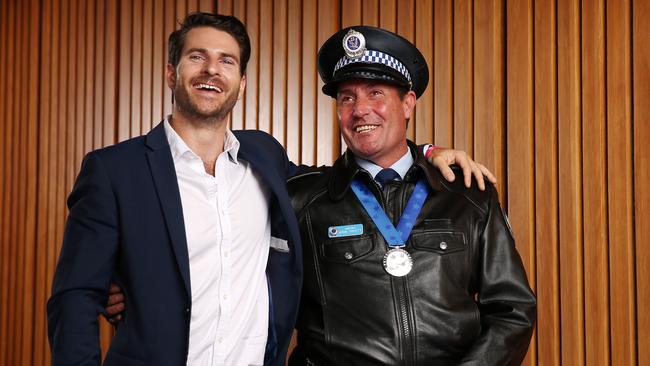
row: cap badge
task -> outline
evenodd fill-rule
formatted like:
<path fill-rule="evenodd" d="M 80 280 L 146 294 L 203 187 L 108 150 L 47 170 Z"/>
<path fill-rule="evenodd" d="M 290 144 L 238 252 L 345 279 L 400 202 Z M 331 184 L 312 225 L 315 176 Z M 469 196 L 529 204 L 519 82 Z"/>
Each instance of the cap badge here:
<path fill-rule="evenodd" d="M 344 37 L 342 43 L 345 52 L 348 58 L 355 58 L 363 55 L 366 50 L 366 44 L 365 37 L 361 33 L 351 29 Z"/>

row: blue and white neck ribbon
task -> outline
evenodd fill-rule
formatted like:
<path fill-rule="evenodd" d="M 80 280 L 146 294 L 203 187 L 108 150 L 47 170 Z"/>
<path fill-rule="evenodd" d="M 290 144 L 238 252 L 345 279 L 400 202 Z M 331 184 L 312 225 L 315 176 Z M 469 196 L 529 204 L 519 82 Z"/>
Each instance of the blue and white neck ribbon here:
<path fill-rule="evenodd" d="M 425 179 L 420 179 L 417 183 L 400 218 L 397 228 L 391 222 L 375 197 L 361 180 L 355 179 L 352 183 L 351 187 L 356 196 L 388 244 L 392 248 L 400 248 L 405 246 L 417 218 L 429 193 L 429 188 Z"/>

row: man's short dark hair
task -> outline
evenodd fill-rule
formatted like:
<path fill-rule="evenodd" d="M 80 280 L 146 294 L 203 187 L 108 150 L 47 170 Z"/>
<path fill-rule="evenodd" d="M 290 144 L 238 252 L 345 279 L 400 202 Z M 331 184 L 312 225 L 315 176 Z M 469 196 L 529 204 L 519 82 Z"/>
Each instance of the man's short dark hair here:
<path fill-rule="evenodd" d="M 168 40 L 168 62 L 175 67 L 178 65 L 185 42 L 186 35 L 191 29 L 199 27 L 211 27 L 229 34 L 237 41 L 240 49 L 240 71 L 242 76 L 245 73 L 251 52 L 250 40 L 246 29 L 243 23 L 236 17 L 218 14 L 196 12 L 188 15 L 181 24 L 181 28 L 171 33 Z"/>

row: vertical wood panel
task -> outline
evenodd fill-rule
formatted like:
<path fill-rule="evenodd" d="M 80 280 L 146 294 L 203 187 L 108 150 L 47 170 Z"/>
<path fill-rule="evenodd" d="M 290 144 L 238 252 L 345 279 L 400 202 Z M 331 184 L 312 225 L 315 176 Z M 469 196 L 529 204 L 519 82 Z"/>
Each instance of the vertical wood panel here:
<path fill-rule="evenodd" d="M 260 61 L 259 57 L 251 57 L 247 70 L 247 84 L 245 92 L 245 96 L 246 102 L 244 108 L 244 129 L 256 129 L 258 125 L 259 75 L 259 67 Z M 259 12 L 260 0 L 246 0 L 246 19 L 245 23 L 249 33 L 252 50 L 252 55 L 259 55 L 260 45 L 260 38 Z"/>
<path fill-rule="evenodd" d="M 11 246 L 4 243 L 9 243 L 9 219 L 10 215 L 9 192 L 11 188 L 11 180 L 7 177 L 11 176 L 9 159 L 11 146 L 10 141 L 10 135 L 12 119 L 9 113 L 11 106 L 9 99 L 11 95 L 11 76 L 13 72 L 11 68 L 13 55 L 9 50 L 11 39 L 11 19 L 13 15 L 9 3 L 3 3 L 2 30 L 4 48 L 2 46 L 3 62 L 2 73 L 3 89 L 2 108 L 0 112 L 3 128 L 1 138 L 2 144 L 0 148 L 2 160 L 3 176 L 2 185 L 3 189 L 0 193 L 2 204 L 0 208 L 2 215 L 2 231 L 0 235 L 2 244 L 2 280 L 1 299 L 4 306 L 0 307 L 0 328 L 1 334 L 8 336 L 0 338 L 0 362 L 9 363 L 10 346 L 11 332 L 9 325 L 10 321 L 10 308 L 12 299 L 10 289 L 11 284 L 10 269 L 12 260 L 10 256 Z"/>
<path fill-rule="evenodd" d="M 323 82 L 318 77 L 317 84 L 317 96 L 316 100 L 318 113 L 316 133 L 317 135 L 317 148 L 316 165 L 327 165 L 332 163 L 340 154 L 340 137 L 334 99 L 321 92 Z M 318 0 L 318 26 L 316 47 L 320 47 L 333 34 L 340 28 L 339 9 L 339 4 L 337 0 Z"/>
<path fill-rule="evenodd" d="M 527 272 L 531 288 L 535 289 L 537 281 L 535 259 L 535 203 L 534 148 L 533 39 L 533 7 L 532 0 L 517 1 L 508 6 L 506 15 L 507 23 L 506 59 L 507 111 L 507 180 L 508 198 L 506 207 L 512 225 L 517 247 Z M 524 365 L 536 365 L 536 334 L 534 334 Z"/>
<path fill-rule="evenodd" d="M 459 0 L 454 2 L 454 38 L 454 84 L 453 88 L 454 92 L 454 141 L 453 148 L 464 150 L 473 155 L 473 117 L 474 113 L 473 56 L 474 45 L 473 32 L 473 2 L 470 0 Z"/>
<path fill-rule="evenodd" d="M 302 144 L 301 143 L 301 121 L 302 109 L 301 111 L 302 99 L 301 89 L 302 81 L 302 60 L 301 56 L 302 52 L 302 2 L 299 0 L 288 0 L 287 50 L 287 72 L 286 117 L 287 119 L 286 142 L 285 146 L 290 160 L 296 162 L 300 162 Z"/>
<path fill-rule="evenodd" d="M 560 365 L 560 331 L 558 273 L 558 213 L 557 130 L 557 121 L 556 28 L 556 10 L 554 1 L 535 1 L 534 15 L 535 95 L 535 201 L 539 203 L 536 207 L 536 240 L 537 296 L 538 365 Z"/>
<path fill-rule="evenodd" d="M 261 15 L 259 18 L 259 53 L 259 72 L 258 89 L 259 100 L 257 109 L 258 115 L 257 117 L 258 123 L 257 129 L 270 133 L 271 132 L 272 106 L 275 96 L 272 92 L 273 84 L 275 80 L 273 73 L 274 40 L 272 18 L 265 15 L 273 13 L 273 1 L 261 1 L 259 7 L 259 11 Z"/>
<path fill-rule="evenodd" d="M 141 70 L 142 76 L 142 100 L 140 109 L 141 113 L 141 129 L 139 134 L 145 134 L 157 123 L 152 115 L 153 99 L 154 92 L 153 90 L 153 79 L 161 79 L 159 75 L 153 73 L 154 67 L 153 52 L 156 45 L 154 45 L 153 24 L 152 14 L 154 5 L 152 0 L 144 0 L 143 7 L 143 11 L 139 20 L 142 22 L 142 66 Z"/>
<path fill-rule="evenodd" d="M 283 146 L 287 147 L 286 132 L 286 125 L 287 117 L 286 113 L 287 97 L 287 40 L 288 36 L 287 31 L 287 0 L 275 0 L 273 6 L 273 37 L 272 41 L 273 49 L 273 88 L 271 93 L 273 99 L 272 108 L 272 112 L 271 131 L 273 135 Z"/>
<path fill-rule="evenodd" d="M 362 18 L 362 24 L 372 26 L 379 26 L 379 0 L 362 0 L 362 10 L 361 14 Z"/>
<path fill-rule="evenodd" d="M 163 111 L 164 90 L 168 89 L 166 82 L 165 75 L 166 66 L 169 61 L 168 56 L 166 52 L 167 48 L 166 44 L 169 34 L 163 32 L 164 24 L 163 20 L 164 16 L 164 4 L 160 1 L 153 1 L 153 52 L 152 56 L 153 60 L 153 67 L 151 71 L 152 75 L 152 98 L 151 117 L 154 124 L 166 117 Z"/>
<path fill-rule="evenodd" d="M 434 30 L 433 73 L 429 88 L 431 88 L 433 93 L 434 113 L 434 119 L 433 123 L 434 131 L 434 143 L 439 146 L 453 146 L 453 137 L 454 133 L 453 124 L 453 110 L 454 106 L 453 95 L 453 55 L 453 2 L 449 0 L 434 1 L 433 18 L 433 26 Z"/>
<path fill-rule="evenodd" d="M 396 33 L 414 43 L 415 31 L 415 26 L 414 22 L 415 16 L 415 0 L 400 0 L 397 9 L 397 29 Z M 413 141 L 415 140 L 415 122 L 410 122 L 407 127 L 407 138 Z M 416 106 L 411 120 L 414 121 L 417 117 L 418 111 Z"/>
<path fill-rule="evenodd" d="M 7 186 L 5 177 L 9 175 L 6 169 L 6 150 L 8 146 L 6 135 L 7 124 L 9 120 L 6 115 L 7 107 L 6 103 L 8 84 L 6 81 L 8 77 L 8 69 L 9 59 L 6 47 L 0 47 L 0 87 L 0 142 L 2 145 L 0 148 L 0 173 L 3 179 L 0 180 L 0 224 L 2 229 L 0 233 L 0 300 L 2 304 L 8 304 L 9 300 L 8 288 L 9 282 L 9 266 L 10 260 L 8 256 L 9 245 L 6 236 L 7 232 L 5 222 L 7 216 L 6 209 L 5 193 Z M 0 362 L 6 364 L 8 336 L 9 335 L 7 327 L 8 315 L 8 305 L 0 307 Z M 0 2 L 0 39 L 5 45 L 8 39 L 8 2 Z"/>
<path fill-rule="evenodd" d="M 583 161 L 589 161 L 583 168 L 584 211 L 585 303 L 589 305 L 585 307 L 585 328 L 586 364 L 591 365 L 610 365 L 609 340 L 609 305 L 607 209 L 606 178 L 607 174 L 606 155 L 606 136 L 605 119 L 606 115 L 605 86 L 605 53 L 604 0 L 594 0 L 582 2 L 582 84 L 583 122 L 582 126 L 583 142 Z"/>
<path fill-rule="evenodd" d="M 303 23 L 302 40 L 302 92 L 301 147 L 301 164 L 312 165 L 316 163 L 315 157 L 316 129 L 316 105 L 317 93 L 321 93 L 317 87 L 321 81 L 317 81 L 316 58 L 316 54 L 318 49 L 317 26 L 317 9 L 313 1 L 303 2 L 302 25 Z"/>
<path fill-rule="evenodd" d="M 342 26 L 364 23 L 395 30 L 421 47 L 430 64 L 431 78 L 427 94 L 420 100 L 407 133 L 410 138 L 466 149 L 497 173 L 529 279 L 538 296 L 538 332 L 533 341 L 525 365 L 593 364 L 640 365 L 650 364 L 650 317 L 648 313 L 650 252 L 643 243 L 650 241 L 650 194 L 646 182 L 650 180 L 648 102 L 650 98 L 650 4 L 645 0 L 473 1 L 389 0 L 249 1 L 176 0 L 157 1 L 11 0 L 0 3 L 0 175 L 0 364 L 50 364 L 46 334 L 45 307 L 60 246 L 66 212 L 65 201 L 84 152 L 148 131 L 169 110 L 171 94 L 164 81 L 167 36 L 188 11 L 218 9 L 244 20 L 255 39 L 247 94 L 232 113 L 232 128 L 260 128 L 271 132 L 287 147 L 290 158 L 310 164 L 330 163 L 345 146 L 340 140 L 332 99 L 321 94 L 315 55 L 321 43 Z M 106 350 L 113 330 L 102 322 L 102 348 Z"/>
<path fill-rule="evenodd" d="M 130 0 L 124 0 L 120 2 L 119 11 L 120 15 L 119 30 L 119 59 L 118 100 L 117 140 L 122 141 L 129 137 L 130 133 L 131 117 L 131 106 L 133 87 L 131 80 L 133 69 L 135 52 L 134 51 L 137 46 L 133 41 L 132 35 L 134 31 L 133 16 L 135 3 Z M 116 35 L 108 33 L 109 39 Z"/>
<path fill-rule="evenodd" d="M 94 105 L 93 132 L 93 148 L 98 148 L 103 146 L 103 129 L 102 125 L 103 115 L 103 86 L 105 82 L 104 64 L 105 58 L 104 49 L 105 51 L 105 19 L 104 15 L 106 11 L 106 0 L 98 0 L 95 9 L 95 61 L 95 76 Z"/>
<path fill-rule="evenodd" d="M 611 331 L 611 365 L 636 365 L 636 329 L 634 261 L 633 178 L 632 140 L 633 136 L 632 129 L 631 32 L 631 1 L 615 1 L 611 0 L 606 3 L 607 67 L 607 167 L 610 274 L 610 309 Z"/>
<path fill-rule="evenodd" d="M 427 61 L 429 73 L 429 84 L 427 88 L 417 101 L 416 106 L 417 113 L 410 122 L 415 128 L 415 143 L 428 143 L 433 141 L 433 134 L 434 108 L 433 98 L 434 94 L 433 87 L 434 83 L 433 60 L 433 26 L 430 21 L 433 17 L 433 0 L 420 0 L 415 3 L 415 44 L 421 52 Z"/>
<path fill-rule="evenodd" d="M 474 154 L 477 159 L 492 169 L 499 180 L 497 187 L 502 200 L 507 200 L 507 191 L 501 182 L 505 182 L 504 151 L 505 132 L 503 127 L 504 123 L 503 97 L 502 92 L 504 88 L 503 63 L 503 12 L 501 0 L 476 0 L 474 18 L 474 57 L 480 61 L 474 63 L 474 120 L 478 122 L 474 126 Z"/>
<path fill-rule="evenodd" d="M 143 59 L 143 43 L 142 45 L 143 29 L 142 15 L 143 9 L 143 0 L 133 0 L 131 7 L 131 23 L 132 31 L 129 35 L 132 47 L 130 64 L 131 70 L 131 92 L 129 104 L 129 109 L 130 115 L 128 135 L 122 138 L 118 135 L 118 142 L 126 138 L 138 136 L 141 134 L 141 126 L 144 122 L 142 119 L 142 112 L 144 105 L 142 96 L 143 86 L 143 77 L 142 73 Z M 119 75 L 123 70 L 120 66 Z"/>
<path fill-rule="evenodd" d="M 29 319 L 23 323 L 23 345 L 22 360 L 28 364 L 33 364 L 35 345 L 41 343 L 43 338 L 34 338 L 37 328 L 44 323 L 40 320 L 44 318 L 40 304 L 43 300 L 36 295 L 39 284 L 36 280 L 36 260 L 37 256 L 36 243 L 37 185 L 37 167 L 38 145 L 37 135 L 38 131 L 38 94 L 33 91 L 38 90 L 39 82 L 38 77 L 39 65 L 38 60 L 40 56 L 38 49 L 29 47 L 27 59 L 32 60 L 28 65 L 27 76 L 27 91 L 26 102 L 28 106 L 27 116 L 27 139 L 25 145 L 28 150 L 26 157 L 27 178 L 27 196 L 26 200 L 27 210 L 25 217 L 26 222 L 25 251 L 26 264 L 25 269 L 26 285 L 24 291 L 24 306 L 28 312 Z M 38 44 L 39 36 L 39 30 L 38 17 L 28 17 L 28 11 L 39 12 L 40 5 L 37 0 L 33 0 L 25 4 L 25 19 L 29 19 L 26 32 L 28 35 L 27 44 Z"/>
<path fill-rule="evenodd" d="M 632 28 L 632 50 L 633 54 L 632 65 L 633 94 L 634 166 L 635 212 L 636 268 L 637 298 L 637 318 L 638 365 L 650 365 L 650 305 L 648 301 L 650 297 L 650 283 L 646 280 L 650 277 L 650 214 L 650 150 L 650 106 L 648 102 L 650 98 L 650 21 L 650 1 L 634 0 L 632 6 L 633 21 Z"/>
<path fill-rule="evenodd" d="M 396 33 L 397 13 L 397 0 L 381 0 L 379 4 L 379 27 L 389 30 Z"/>
<path fill-rule="evenodd" d="M 25 185 L 26 179 L 25 164 L 20 163 L 18 157 L 26 157 L 26 143 L 25 139 L 26 125 L 25 109 L 26 105 L 26 84 L 27 76 L 25 71 L 27 63 L 18 63 L 15 70 L 16 74 L 16 86 L 13 92 L 18 96 L 14 108 L 14 118 L 16 125 L 15 142 L 19 143 L 15 149 L 14 162 L 16 169 L 16 174 L 13 178 L 16 183 L 16 195 L 13 199 L 16 205 L 15 216 L 16 234 L 14 238 L 14 243 L 24 243 L 25 225 Z M 15 295 L 16 311 L 14 315 L 15 319 L 14 362 L 22 362 L 22 343 L 24 339 L 23 323 L 29 320 L 30 315 L 25 308 L 23 295 L 26 283 L 24 276 L 25 266 L 25 256 L 24 245 L 16 248 L 16 259 L 17 263 L 15 275 L 17 284 Z M 26 24 L 24 12 L 25 4 L 17 4 L 16 14 L 17 18 L 16 31 L 16 54 L 19 59 L 26 59 L 26 48 L 19 46 L 26 44 Z"/>
<path fill-rule="evenodd" d="M 48 363 L 48 351 L 45 315 L 45 304 L 50 292 L 49 288 L 50 282 L 47 281 L 47 251 L 53 244 L 47 241 L 47 221 L 49 206 L 48 194 L 50 183 L 48 179 L 50 166 L 47 162 L 50 142 L 48 137 L 50 128 L 49 117 L 46 112 L 50 109 L 50 78 L 49 73 L 51 61 L 51 46 L 52 22 L 51 1 L 47 0 L 40 3 L 43 14 L 39 20 L 41 45 L 40 49 L 41 55 L 39 64 L 40 72 L 39 89 L 39 112 L 38 125 L 39 134 L 38 153 L 38 201 L 37 226 L 38 230 L 36 239 L 37 243 L 36 270 L 36 280 L 38 285 L 36 297 L 36 313 L 39 314 L 35 327 L 35 342 L 34 365 L 44 365 Z M 85 90 L 89 90 L 88 84 Z"/>
<path fill-rule="evenodd" d="M 560 266 L 560 282 L 562 349 L 562 362 L 578 365 L 584 364 L 584 326 L 585 320 L 584 309 L 585 303 L 582 289 L 584 288 L 583 272 L 582 203 L 582 176 L 581 153 L 582 147 L 581 128 L 580 69 L 580 17 L 579 0 L 558 1 L 558 77 L 559 153 L 561 157 L 558 163 L 561 172 L 559 198 L 560 231 L 559 236 L 561 245 Z"/>

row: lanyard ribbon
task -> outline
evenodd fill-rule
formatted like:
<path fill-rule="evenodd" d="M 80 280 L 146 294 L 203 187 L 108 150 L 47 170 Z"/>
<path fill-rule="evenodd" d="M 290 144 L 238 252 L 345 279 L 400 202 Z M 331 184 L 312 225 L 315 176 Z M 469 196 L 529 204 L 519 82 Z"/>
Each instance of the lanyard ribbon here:
<path fill-rule="evenodd" d="M 360 180 L 355 179 L 352 183 L 351 187 L 356 196 L 388 244 L 392 248 L 397 248 L 404 247 L 428 194 L 429 189 L 425 179 L 420 179 L 417 183 L 400 218 L 397 228 L 395 228 L 380 205 L 376 198 Z"/>

